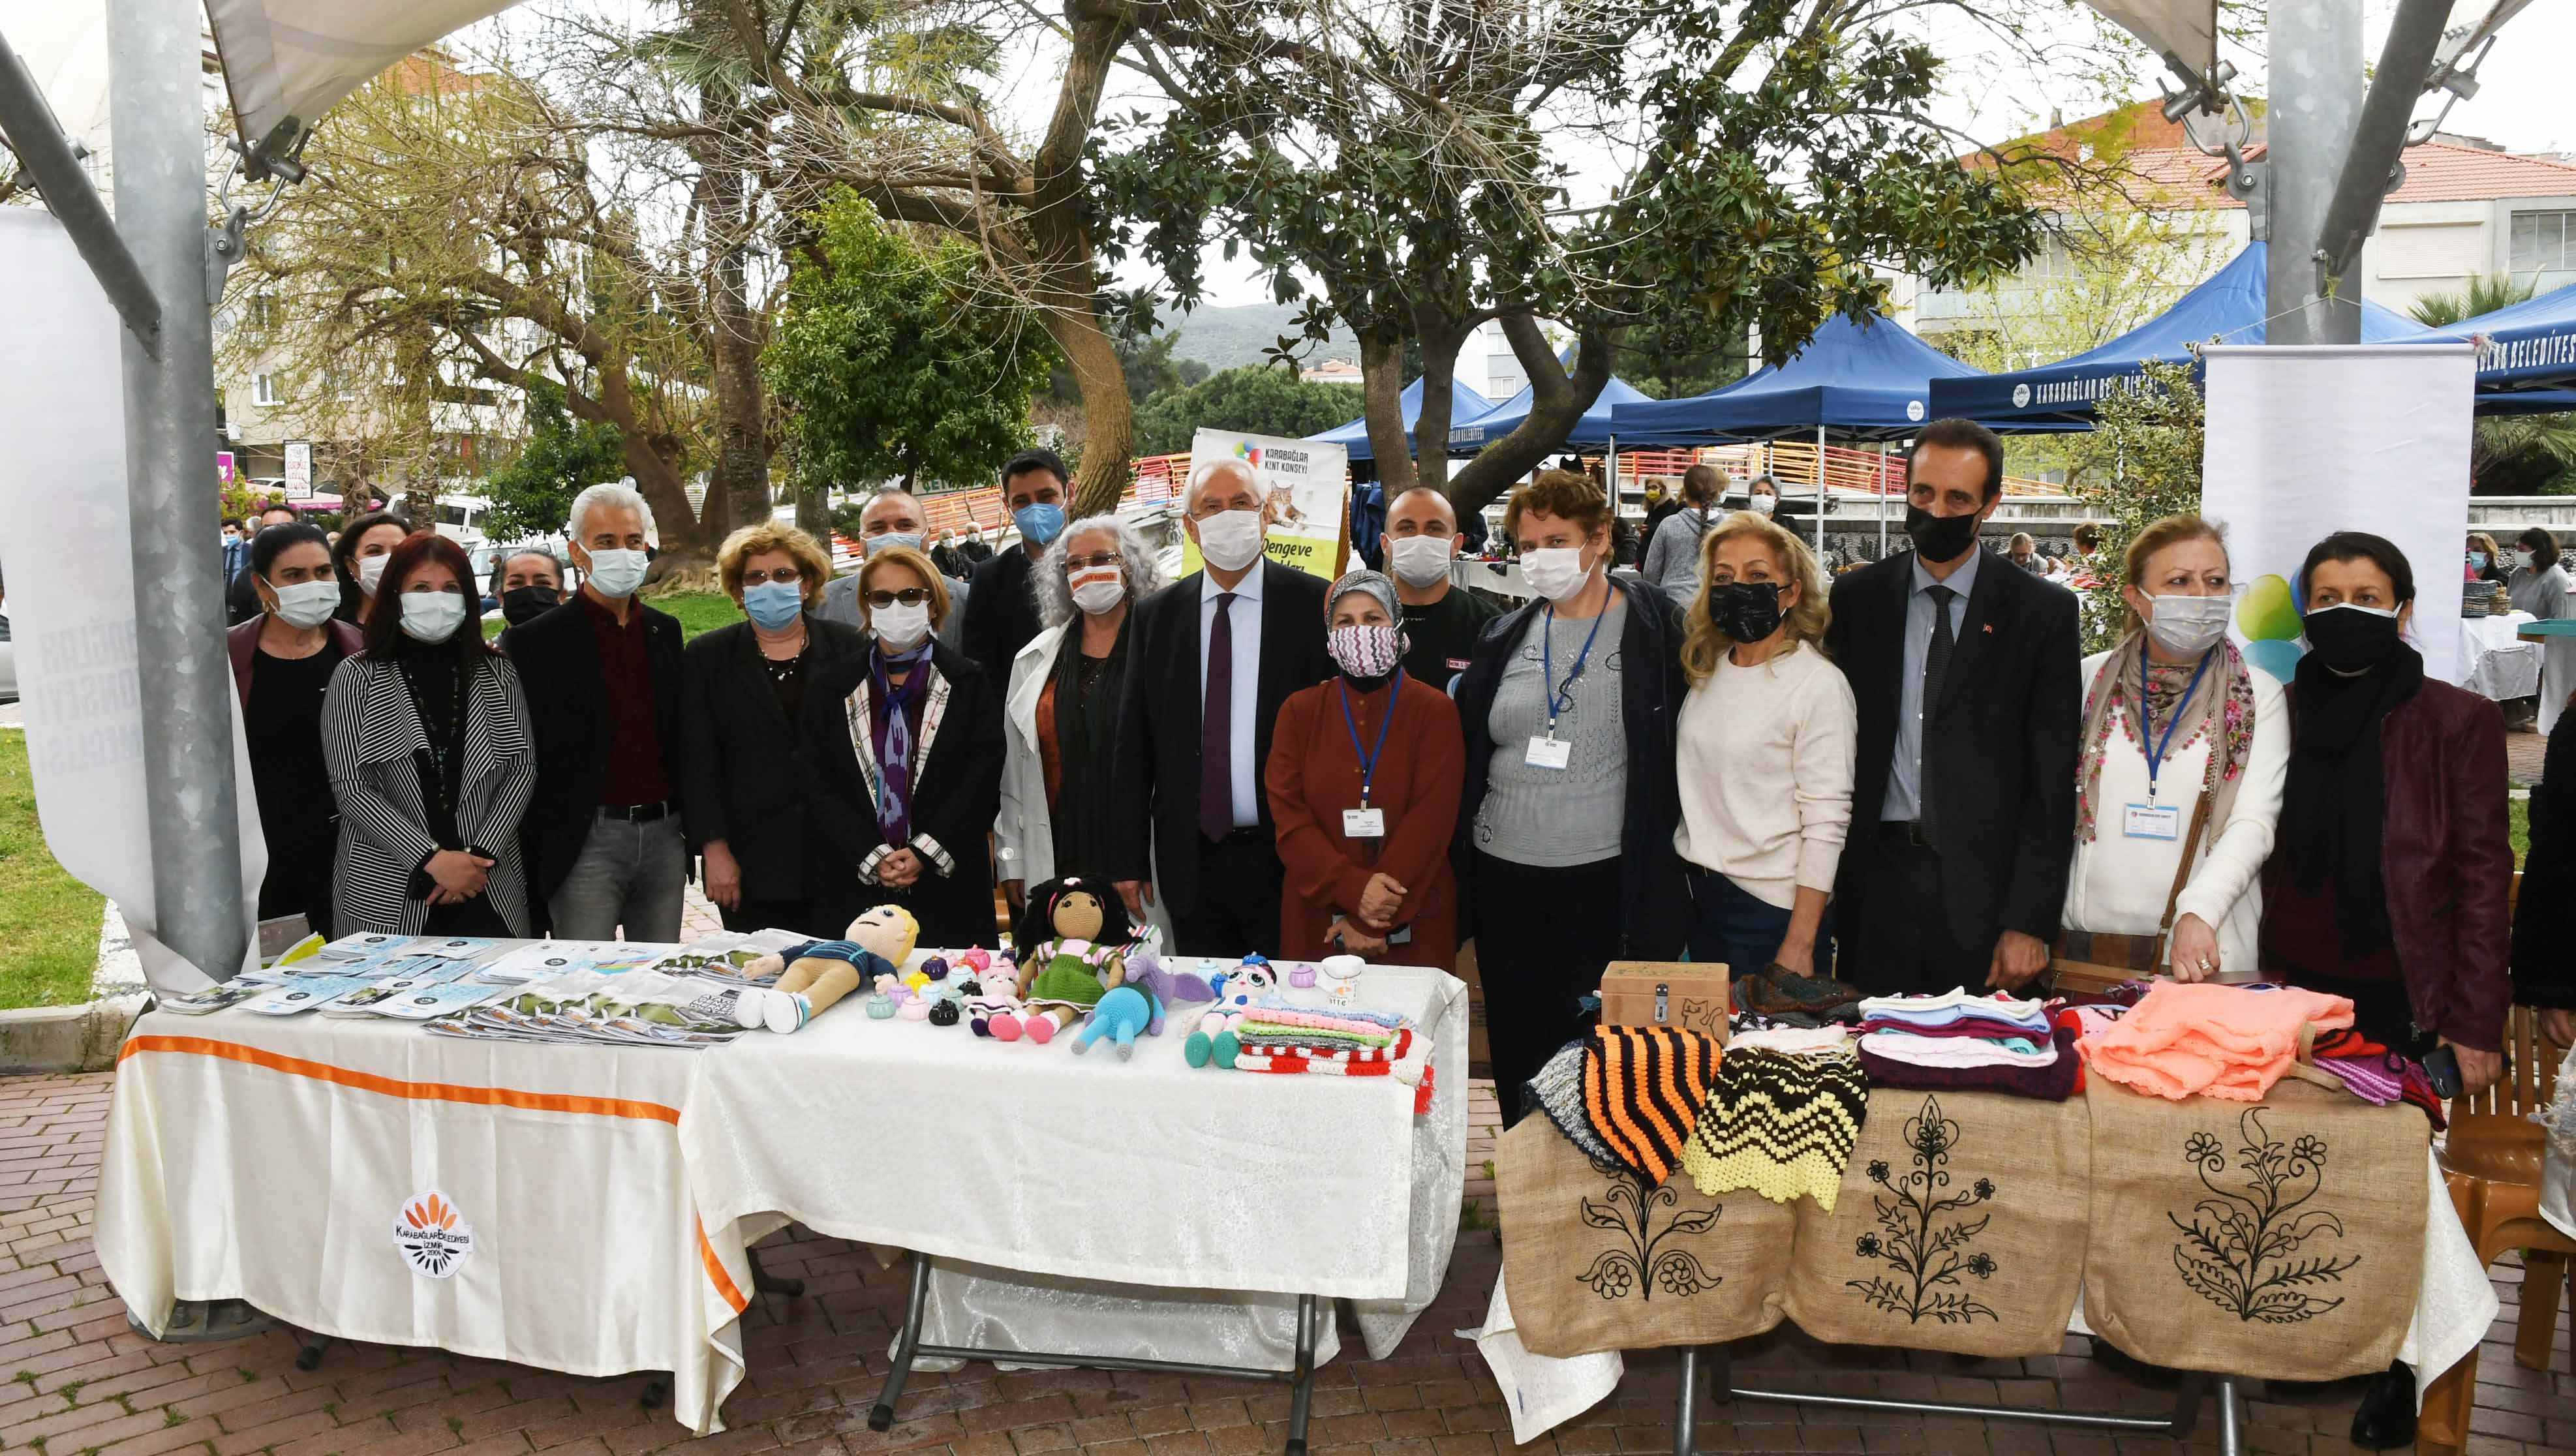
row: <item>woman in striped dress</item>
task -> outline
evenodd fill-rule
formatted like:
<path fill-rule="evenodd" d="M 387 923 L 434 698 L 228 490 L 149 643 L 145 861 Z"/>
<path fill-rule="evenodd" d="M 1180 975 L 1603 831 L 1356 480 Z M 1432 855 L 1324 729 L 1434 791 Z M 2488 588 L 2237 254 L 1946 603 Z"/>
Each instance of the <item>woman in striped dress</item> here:
<path fill-rule="evenodd" d="M 399 608 L 369 614 L 364 651 L 336 669 L 323 708 L 324 752 L 341 817 L 334 871 L 337 931 L 523 937 L 532 932 L 519 846 L 520 820 L 532 793 L 536 771 L 525 699 L 511 664 L 484 643 L 470 563 L 456 543 L 425 531 L 406 538 L 387 560 L 378 599 Z"/>

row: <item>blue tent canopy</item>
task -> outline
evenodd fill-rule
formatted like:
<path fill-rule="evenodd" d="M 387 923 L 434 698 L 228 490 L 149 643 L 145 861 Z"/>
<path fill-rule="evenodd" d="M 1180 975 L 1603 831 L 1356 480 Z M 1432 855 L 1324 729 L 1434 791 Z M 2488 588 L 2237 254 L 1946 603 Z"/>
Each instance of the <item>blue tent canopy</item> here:
<path fill-rule="evenodd" d="M 2496 397 L 2526 391 L 2561 391 L 2576 386 L 2576 283 L 2555 290 L 2438 330 L 2438 337 L 2457 340 L 2482 339 L 2477 380 L 2481 413 L 2510 412 L 2511 400 Z M 2491 405 L 2507 405 L 2505 410 L 2490 410 Z"/>
<path fill-rule="evenodd" d="M 1502 439 L 1526 420 L 1534 406 L 1534 386 L 1524 386 L 1517 394 L 1478 417 L 1453 425 L 1448 435 L 1452 453 L 1472 453 Z M 1593 405 L 1588 407 L 1561 443 L 1570 446 L 1604 446 L 1616 432 L 1611 424 L 1615 406 L 1650 401 L 1650 397 L 1614 376 L 1607 381 Z"/>
<path fill-rule="evenodd" d="M 2110 390 L 2142 376 L 2142 360 L 2188 365 L 2192 343 L 2260 344 L 2268 316 L 2265 242 L 2255 241 L 2212 276 L 2187 292 L 2163 313 L 2107 343 L 2067 359 L 2033 369 L 1935 381 L 1930 394 L 1933 417 L 1964 416 L 2006 433 L 2082 431 L 2094 428 L 2095 402 Z M 2361 306 L 2361 338 L 2365 343 L 2426 340 L 2433 332 L 2365 299 Z"/>
<path fill-rule="evenodd" d="M 1769 366 L 1716 391 L 1684 399 L 1623 404 L 1614 409 L 1612 423 L 1622 445 L 1690 444 L 1811 434 L 1820 427 L 1846 438 L 1891 438 L 1910 434 L 1927 419 L 1929 380 L 1978 376 L 1976 371 L 1920 341 L 1901 326 L 1879 315 L 1858 323 L 1839 313 L 1829 316 L 1807 344 L 1780 366 Z"/>
<path fill-rule="evenodd" d="M 1373 460 L 1374 456 L 1367 434 L 1367 421 L 1364 415 L 1339 427 L 1305 437 L 1318 442 L 1342 444 L 1346 449 L 1348 459 L 1355 462 Z M 1453 421 L 1474 419 L 1494 409 L 1493 402 L 1481 394 L 1453 380 L 1451 387 L 1451 417 Z M 1417 377 L 1400 395 L 1401 417 L 1409 441 L 1421 414 L 1425 382 Z"/>

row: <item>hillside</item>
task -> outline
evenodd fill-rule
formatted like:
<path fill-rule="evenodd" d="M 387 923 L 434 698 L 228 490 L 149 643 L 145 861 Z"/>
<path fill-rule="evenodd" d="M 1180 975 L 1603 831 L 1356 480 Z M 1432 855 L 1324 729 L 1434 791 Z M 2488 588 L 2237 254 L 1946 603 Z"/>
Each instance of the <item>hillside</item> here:
<path fill-rule="evenodd" d="M 1264 351 L 1281 335 L 1297 332 L 1292 320 L 1299 309 L 1296 305 L 1256 304 L 1217 308 L 1204 307 L 1166 322 L 1178 336 L 1173 356 L 1202 363 L 1214 371 L 1264 362 Z M 1336 355 L 1356 361 L 1358 354 L 1356 340 L 1347 330 L 1337 329 L 1331 344 L 1317 346 L 1304 357 L 1308 365 Z"/>

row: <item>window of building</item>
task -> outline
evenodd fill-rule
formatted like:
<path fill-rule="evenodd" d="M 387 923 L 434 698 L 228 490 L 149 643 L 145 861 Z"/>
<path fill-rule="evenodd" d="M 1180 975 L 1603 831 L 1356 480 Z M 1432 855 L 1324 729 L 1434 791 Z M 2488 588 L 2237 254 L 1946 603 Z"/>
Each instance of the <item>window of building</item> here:
<path fill-rule="evenodd" d="M 2537 276 L 2538 291 L 2546 291 L 2576 276 L 2576 211 L 2560 210 L 2516 213 L 2510 222 L 2509 269 L 2519 280 Z"/>
<path fill-rule="evenodd" d="M 253 379 L 253 400 L 256 405 L 272 407 L 282 402 L 277 386 L 276 377 L 269 373 L 256 373 Z"/>

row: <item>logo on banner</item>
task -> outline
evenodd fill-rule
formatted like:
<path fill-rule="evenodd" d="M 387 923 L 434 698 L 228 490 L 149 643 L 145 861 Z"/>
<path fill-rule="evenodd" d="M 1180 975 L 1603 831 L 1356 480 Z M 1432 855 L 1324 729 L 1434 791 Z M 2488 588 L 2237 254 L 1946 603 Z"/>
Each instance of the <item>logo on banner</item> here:
<path fill-rule="evenodd" d="M 1248 441 L 1237 443 L 1234 452 L 1235 456 L 1256 467 L 1260 464 L 1262 451 L 1258 445 Z"/>
<path fill-rule="evenodd" d="M 399 1210 L 393 1234 L 397 1246 L 416 1274 L 441 1279 L 451 1277 L 473 1251 L 474 1237 L 471 1225 L 464 1222 L 453 1201 L 441 1191 L 431 1190 L 417 1195 Z"/>
<path fill-rule="evenodd" d="M 2031 390 L 2029 384 L 2016 384 L 2013 391 L 2012 400 L 2015 408 L 2027 408 L 2031 398 Z"/>
<path fill-rule="evenodd" d="M 1918 422 L 1924 419 L 1926 411 L 1924 403 L 1920 400 L 1908 400 L 1907 405 L 1907 414 L 1909 421 Z"/>

